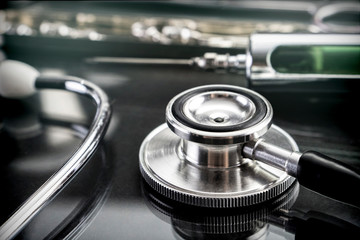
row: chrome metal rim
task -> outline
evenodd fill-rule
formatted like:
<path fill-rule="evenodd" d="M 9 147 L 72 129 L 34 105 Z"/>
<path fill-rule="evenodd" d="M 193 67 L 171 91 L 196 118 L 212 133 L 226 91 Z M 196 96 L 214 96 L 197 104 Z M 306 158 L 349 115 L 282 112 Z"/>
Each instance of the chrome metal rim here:
<path fill-rule="evenodd" d="M 261 137 L 269 128 L 271 124 L 273 113 L 271 105 L 263 96 L 249 89 L 228 85 L 208 85 L 190 89 L 175 96 L 169 103 L 166 110 L 166 120 L 169 127 L 172 131 L 182 138 L 189 141 L 207 144 L 217 144 L 221 145 L 228 144 L 243 143 Z"/>
<path fill-rule="evenodd" d="M 179 150 L 181 138 L 173 133 L 164 123 L 154 130 L 147 136 L 142 144 L 139 155 L 141 173 L 148 184 L 157 191 L 168 198 L 187 204 L 196 206 L 216 208 L 241 207 L 260 203 L 275 197 L 282 193 L 296 180 L 284 172 L 262 163 L 248 159 L 244 159 L 240 165 L 227 168 L 209 168 L 194 164 L 184 158 Z M 267 142 L 274 143 L 286 149 L 298 151 L 298 148 L 294 140 L 284 131 L 276 126 L 272 126 L 269 130 L 263 137 Z"/>

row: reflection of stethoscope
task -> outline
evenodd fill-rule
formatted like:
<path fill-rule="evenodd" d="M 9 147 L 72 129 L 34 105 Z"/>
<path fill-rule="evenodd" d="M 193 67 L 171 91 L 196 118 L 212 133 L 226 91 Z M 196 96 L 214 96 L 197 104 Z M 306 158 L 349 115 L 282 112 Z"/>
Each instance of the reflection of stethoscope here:
<path fill-rule="evenodd" d="M 284 212 L 289 211 L 298 196 L 299 190 L 299 184 L 295 183 L 283 194 L 265 204 L 253 208 L 221 209 L 214 209 L 202 208 L 181 204 L 172 201 L 157 193 L 146 184 L 142 184 L 143 194 L 146 200 L 145 203 L 154 214 L 162 220 L 172 225 L 175 234 L 180 237 L 176 239 L 264 239 L 268 232 L 269 224 L 274 217 Z"/>
<path fill-rule="evenodd" d="M 255 92 L 248 89 L 227 85 L 210 85 L 194 88 L 179 94 L 170 101 L 166 110 L 166 124 L 161 125 L 150 133 L 144 141 L 140 150 L 140 164 L 143 177 L 157 191 L 171 199 L 195 206 L 218 208 L 239 207 L 248 206 L 264 202 L 271 199 L 285 191 L 293 182 L 295 176 L 301 185 L 336 199 L 359 206 L 360 202 L 360 196 L 350 189 L 350 184 L 356 186 L 360 184 L 360 175 L 358 170 L 339 161 L 312 151 L 300 153 L 296 143 L 284 130 L 271 124 L 273 112 L 270 103 L 263 97 Z"/>
<path fill-rule="evenodd" d="M 69 76 L 61 77 L 53 77 L 39 76 L 39 72 L 30 66 L 20 62 L 7 60 L 0 64 L 0 95 L 10 98 L 19 98 L 28 96 L 35 93 L 36 89 L 61 89 L 87 96 L 91 98 L 97 106 L 95 117 L 89 130 L 81 145 L 61 168 L 53 175 L 32 195 L 21 205 L 18 209 L 0 228 L 0 239 L 8 239 L 14 237 L 46 204 L 55 197 L 80 170 L 90 158 L 96 149 L 105 133 L 111 117 L 111 110 L 107 95 L 97 86 L 85 80 Z"/>
<path fill-rule="evenodd" d="M 273 236 L 272 239 L 277 239 L 276 235 L 278 232 L 277 228 L 280 228 L 282 233 L 284 232 L 295 235 L 295 239 L 313 239 L 339 236 L 351 239 L 359 233 L 359 228 L 353 223 L 344 221 L 331 213 L 331 210 L 325 210 L 326 212 L 316 209 L 304 212 L 292 207 L 297 200 L 299 192 L 299 185 L 296 181 L 293 185 L 282 194 L 274 198 L 263 204 L 259 204 L 254 207 L 234 208 L 227 209 L 211 208 L 201 208 L 179 203 L 165 197 L 154 190 L 147 183 L 142 184 L 143 193 L 147 201 L 145 202 L 151 211 L 162 220 L 170 224 L 174 230 L 175 236 L 180 236 L 176 239 L 267 239 L 270 232 Z"/>

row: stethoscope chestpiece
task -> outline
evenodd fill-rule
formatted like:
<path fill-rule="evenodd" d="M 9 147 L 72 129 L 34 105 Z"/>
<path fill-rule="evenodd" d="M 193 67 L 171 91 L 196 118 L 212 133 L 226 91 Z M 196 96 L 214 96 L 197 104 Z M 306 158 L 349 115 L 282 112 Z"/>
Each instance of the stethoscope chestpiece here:
<path fill-rule="evenodd" d="M 199 143 L 220 145 L 227 144 L 243 143 L 253 139 L 258 138 L 267 132 L 270 127 L 272 118 L 272 108 L 269 102 L 265 98 L 253 91 L 243 88 L 226 85 L 209 85 L 191 89 L 176 96 L 169 102 L 166 112 L 166 118 L 169 128 L 175 133 L 183 139 Z"/>
<path fill-rule="evenodd" d="M 248 206 L 266 201 L 284 192 L 295 180 L 285 172 L 265 164 L 242 157 L 242 148 L 246 142 L 261 138 L 289 150 L 297 151 L 298 147 L 292 138 L 279 127 L 271 126 L 273 112 L 270 103 L 262 96 L 248 89 L 229 85 L 209 85 L 194 88 L 179 94 L 170 101 L 166 110 L 166 124 L 161 125 L 150 133 L 145 139 L 141 147 L 139 156 L 141 173 L 148 184 L 157 191 L 168 198 L 187 204 L 204 207 L 220 208 Z"/>

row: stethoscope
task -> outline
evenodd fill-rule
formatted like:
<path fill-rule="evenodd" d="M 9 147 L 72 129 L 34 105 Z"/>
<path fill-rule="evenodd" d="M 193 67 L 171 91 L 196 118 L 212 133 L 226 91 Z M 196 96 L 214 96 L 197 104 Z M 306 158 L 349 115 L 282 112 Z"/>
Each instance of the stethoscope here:
<path fill-rule="evenodd" d="M 273 113 L 271 105 L 263 96 L 249 89 L 227 85 L 210 85 L 191 89 L 176 96 L 169 102 L 166 111 L 166 123 L 151 132 L 144 141 L 140 150 L 140 169 L 143 177 L 150 186 L 166 197 L 189 205 L 214 208 L 243 207 L 265 202 L 285 192 L 295 181 L 295 177 L 305 186 L 329 196 L 356 205 L 360 204 L 359 197 L 346 189 L 347 184 L 359 184 L 360 178 L 357 170 L 338 161 L 314 152 L 299 153 L 297 144 L 284 130 L 271 124 Z M 97 104 L 97 111 L 89 131 L 82 144 L 63 166 L 27 200 L 19 208 L 0 228 L 0 235 L 2 239 L 12 238 L 50 201 L 54 198 L 79 171 L 91 157 L 106 131 L 111 115 L 110 105 L 106 94 L 97 86 L 85 80 L 73 77 L 52 77 L 40 76 L 38 71 L 26 64 L 15 61 L 3 61 L 0 66 L 0 94 L 5 97 L 15 98 L 31 95 L 38 89 L 53 88 L 74 92 L 90 97 Z"/>
<path fill-rule="evenodd" d="M 289 134 L 279 127 L 271 124 L 273 115 L 273 111 L 270 104 L 263 96 L 249 89 L 228 85 L 208 85 L 190 89 L 175 96 L 168 104 L 166 110 L 166 122 L 155 129 L 146 137 L 142 144 L 139 155 L 141 173 L 148 184 L 161 194 L 173 200 L 194 206 L 214 208 L 233 208 L 249 206 L 265 202 L 281 194 L 293 184 L 296 178 L 300 184 L 317 192 L 345 202 L 359 206 L 360 202 L 360 196 L 350 189 L 350 185 L 356 186 L 360 185 L 360 175 L 358 170 L 339 161 L 313 151 L 300 153 L 296 143 Z"/>
<path fill-rule="evenodd" d="M 60 89 L 80 94 L 88 97 L 93 100 L 97 107 L 95 116 L 88 132 L 81 145 L 58 171 L 54 174 L 34 193 L 22 204 L 0 228 L 0 239 L 10 239 L 16 236 L 35 215 L 53 199 L 71 180 L 82 168 L 88 161 L 97 148 L 105 133 L 111 117 L 111 110 L 107 95 L 103 90 L 94 84 L 82 79 L 68 76 L 60 77 L 53 77 L 41 76 L 37 70 L 26 64 L 17 61 L 7 60 L 0 63 L 0 95 L 9 98 L 20 98 L 32 95 L 39 89 Z"/>

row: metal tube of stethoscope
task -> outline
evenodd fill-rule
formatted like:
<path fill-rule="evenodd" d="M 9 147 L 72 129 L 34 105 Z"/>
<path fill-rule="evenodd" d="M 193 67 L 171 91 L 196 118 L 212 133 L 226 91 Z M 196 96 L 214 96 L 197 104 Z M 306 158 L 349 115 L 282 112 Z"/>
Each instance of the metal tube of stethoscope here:
<path fill-rule="evenodd" d="M 360 199 L 358 195 L 348 189 L 350 184 L 357 186 L 360 182 L 359 170 L 356 169 L 338 160 L 329 157 L 314 151 L 310 151 L 303 153 L 294 151 L 290 151 L 266 142 L 259 138 L 258 140 L 250 141 L 244 144 L 242 151 L 243 157 L 263 162 L 269 165 L 284 171 L 298 180 L 300 184 L 308 188 L 317 192 L 333 198 L 356 206 L 360 206 Z"/>
<path fill-rule="evenodd" d="M 90 97 L 94 101 L 97 106 L 96 114 L 87 135 L 78 149 L 61 168 L 46 181 L 36 192 L 32 194 L 0 228 L 0 239 L 11 239 L 25 227 L 37 213 L 63 189 L 87 162 L 95 151 L 105 133 L 111 117 L 111 108 L 107 96 L 104 91 L 94 84 L 79 78 L 67 76 L 55 78 L 39 76 L 35 81 L 35 88 L 40 89 L 61 89 Z"/>
<path fill-rule="evenodd" d="M 300 152 L 286 150 L 286 149 L 282 148 L 266 142 L 262 139 L 258 139 L 257 141 L 251 141 L 244 144 L 242 151 L 242 155 L 247 158 L 255 160 L 255 159 L 266 163 L 272 166 L 287 172 L 290 176 L 296 177 L 297 175 L 298 163 L 301 156 Z"/>

